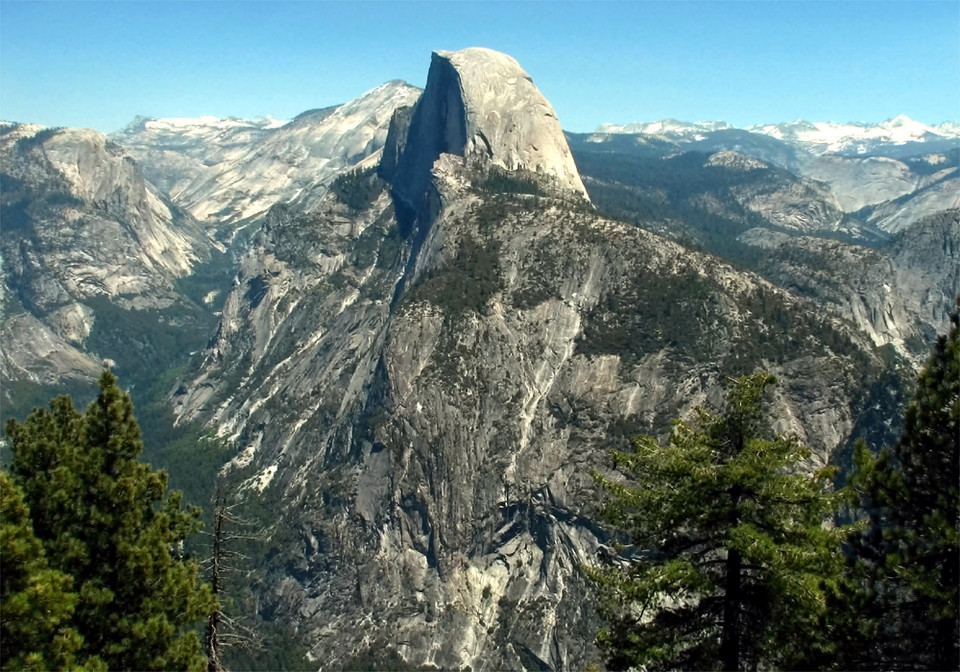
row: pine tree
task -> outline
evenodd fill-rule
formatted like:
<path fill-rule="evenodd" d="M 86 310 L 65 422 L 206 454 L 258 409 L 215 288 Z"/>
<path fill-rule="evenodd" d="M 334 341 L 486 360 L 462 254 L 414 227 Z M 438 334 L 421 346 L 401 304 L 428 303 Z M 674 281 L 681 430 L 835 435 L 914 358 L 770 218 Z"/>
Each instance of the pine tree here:
<path fill-rule="evenodd" d="M 861 633 L 854 646 L 846 647 L 849 656 L 841 664 L 846 667 L 909 669 L 960 669 L 960 476 L 960 296 L 957 312 L 952 315 L 950 334 L 940 337 L 918 379 L 915 395 L 905 411 L 903 433 L 896 445 L 873 458 L 863 443 L 857 447 L 851 484 L 857 496 L 855 503 L 869 513 L 869 522 L 863 535 L 856 541 L 852 577 L 862 585 L 866 594 L 853 608 Z"/>
<path fill-rule="evenodd" d="M 800 468 L 811 452 L 794 438 L 773 434 L 761 407 L 765 391 L 776 379 L 760 371 L 731 384 L 724 412 L 718 416 L 699 408 L 694 426 L 677 419 L 667 446 L 646 435 L 633 440 L 633 451 L 614 453 L 615 466 L 629 481 L 607 478 L 595 472 L 593 477 L 611 496 L 602 513 L 607 521 L 632 536 L 633 546 L 619 549 L 619 556 L 587 571 L 600 589 L 601 609 L 609 624 L 596 638 L 611 670 L 635 667 L 734 670 L 789 666 L 804 648 L 830 646 L 815 631 L 830 591 L 837 586 L 843 564 L 840 542 L 848 531 L 824 524 L 838 504 L 838 496 L 825 492 L 835 470 L 828 468 L 807 475 Z"/>
<path fill-rule="evenodd" d="M 110 669 L 204 669 L 206 665 L 197 636 L 189 627 L 206 616 L 216 605 L 208 587 L 199 583 L 197 563 L 177 557 L 185 537 L 199 529 L 199 510 L 182 510 L 179 492 L 166 493 L 167 475 L 137 460 L 143 446 L 129 396 L 120 389 L 113 374 L 105 371 L 100 378 L 100 394 L 83 415 L 76 411 L 68 396 L 52 400 L 49 411 L 37 408 L 22 424 L 11 420 L 6 427 L 13 455 L 12 476 L 23 492 L 36 537 L 41 541 L 50 567 L 70 576 L 77 599 L 69 624 L 83 637 L 79 657 L 99 656 Z"/>
<path fill-rule="evenodd" d="M 49 567 L 42 546 L 34 534 L 28 511 L 21 492 L 6 473 L 0 472 L 0 555 L 2 562 L 0 601 L 0 670 L 97 669 L 102 661 L 95 659 L 82 666 L 75 655 L 83 643 L 80 634 L 69 625 L 78 597 L 72 590 L 72 577 Z"/>

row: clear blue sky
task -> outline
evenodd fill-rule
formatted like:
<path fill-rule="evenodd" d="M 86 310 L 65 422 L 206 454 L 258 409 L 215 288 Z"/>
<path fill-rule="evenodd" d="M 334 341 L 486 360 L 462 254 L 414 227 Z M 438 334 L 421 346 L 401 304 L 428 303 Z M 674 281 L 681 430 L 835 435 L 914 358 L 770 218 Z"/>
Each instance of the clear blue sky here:
<path fill-rule="evenodd" d="M 0 0 L 0 119 L 114 131 L 136 116 L 294 116 L 304 110 L 343 102 L 396 77 L 423 87 L 432 50 L 484 46 L 514 55 L 553 104 L 565 129 L 586 132 L 605 122 L 646 121 L 669 117 L 685 120 L 723 119 L 739 126 L 788 120 L 879 121 L 902 113 L 928 124 L 960 119 L 960 1 L 804 2 L 352 2 L 27 2 Z"/>

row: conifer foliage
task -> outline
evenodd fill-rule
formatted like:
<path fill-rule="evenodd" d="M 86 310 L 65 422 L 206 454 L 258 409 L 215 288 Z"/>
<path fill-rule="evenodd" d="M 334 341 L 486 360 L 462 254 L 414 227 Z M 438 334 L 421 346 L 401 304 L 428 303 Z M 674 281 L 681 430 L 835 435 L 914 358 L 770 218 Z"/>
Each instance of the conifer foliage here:
<path fill-rule="evenodd" d="M 634 438 L 632 451 L 614 453 L 615 467 L 626 480 L 593 474 L 610 497 L 602 513 L 608 522 L 631 535 L 633 544 L 600 566 L 586 570 L 599 588 L 602 612 L 609 624 L 596 638 L 610 669 L 750 669 L 789 666 L 800 649 L 828 645 L 815 635 L 817 621 L 843 569 L 841 541 L 848 531 L 824 524 L 838 505 L 838 496 L 826 491 L 835 470 L 826 468 L 809 475 L 798 468 L 811 454 L 796 438 L 773 434 L 763 410 L 764 392 L 776 382 L 773 376 L 760 372 L 732 381 L 723 412 L 717 415 L 698 408 L 694 424 L 676 420 L 667 446 L 648 436 Z"/>
<path fill-rule="evenodd" d="M 67 658 L 50 659 L 32 635 L 21 634 L 8 639 L 9 629 L 27 627 L 21 618 L 8 619 L 7 600 L 40 581 L 60 590 L 56 611 L 37 627 L 58 632 L 63 642 L 56 655 L 74 654 L 76 665 L 96 669 L 204 669 L 206 665 L 197 636 L 189 627 L 209 614 L 216 604 L 208 586 L 199 583 L 197 563 L 178 557 L 184 539 L 199 528 L 199 510 L 183 510 L 179 492 L 166 493 L 167 475 L 137 460 L 143 445 L 129 396 L 118 387 L 116 378 L 106 370 L 100 377 L 100 394 L 83 415 L 76 411 L 69 397 L 55 398 L 49 409 L 35 409 L 22 424 L 11 420 L 6 429 L 13 455 L 11 473 L 14 489 L 4 485 L 4 577 L 12 571 L 22 576 L 19 586 L 3 582 L 4 626 L 3 668 L 22 666 L 14 661 L 42 660 L 51 667 L 69 666 Z M 23 553 L 8 552 L 7 523 L 15 524 L 24 540 L 29 527 L 42 548 L 18 541 Z M 7 508 L 18 513 L 7 518 Z"/>
<path fill-rule="evenodd" d="M 78 596 L 71 591 L 72 577 L 49 567 L 42 545 L 35 535 L 21 491 L 6 473 L 0 472 L 0 556 L 2 560 L 2 599 L 0 603 L 0 659 L 3 669 L 71 669 L 77 665 L 75 654 L 82 644 L 82 638 L 69 624 Z"/>
<path fill-rule="evenodd" d="M 926 364 L 919 375 L 916 392 L 905 413 L 903 434 L 897 443 L 874 458 L 863 443 L 857 447 L 851 485 L 856 496 L 855 503 L 869 513 L 869 524 L 855 545 L 853 577 L 865 587 L 854 617 L 859 633 L 847 648 L 849 656 L 839 663 L 844 667 L 899 669 L 960 669 L 960 296 L 957 311 L 952 315 L 950 333 L 939 337 Z"/>

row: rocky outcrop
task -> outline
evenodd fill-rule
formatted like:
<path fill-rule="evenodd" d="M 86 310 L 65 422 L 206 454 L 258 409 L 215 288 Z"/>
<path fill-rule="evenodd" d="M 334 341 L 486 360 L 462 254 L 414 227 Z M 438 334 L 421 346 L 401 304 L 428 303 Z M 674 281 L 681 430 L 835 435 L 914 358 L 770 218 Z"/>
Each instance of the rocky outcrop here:
<path fill-rule="evenodd" d="M 843 228 L 843 210 L 833 194 L 820 183 L 791 176 L 776 175 L 777 171 L 765 165 L 776 177 L 755 183 L 735 186 L 730 192 L 742 206 L 760 215 L 775 228 L 799 234 L 820 234 L 836 232 Z M 733 154 L 728 151 L 719 154 Z"/>
<path fill-rule="evenodd" d="M 928 341 L 936 334 L 947 333 L 949 326 L 949 316 L 955 309 L 955 299 L 960 293 L 960 209 L 951 209 L 921 219 L 889 242 L 885 249 L 893 261 L 895 272 L 893 285 L 903 294 L 905 304 L 918 323 L 924 327 L 924 341 Z"/>
<path fill-rule="evenodd" d="M 202 182 L 209 178 L 218 164 L 227 164 L 241 160 L 251 147 L 285 123 L 268 117 L 249 120 L 236 118 L 219 118 L 210 116 L 194 118 L 172 118 L 162 119 L 137 116 L 128 126 L 110 135 L 110 139 L 119 144 L 134 157 L 143 168 L 146 179 L 175 202 L 179 202 L 179 196 L 195 182 Z"/>
<path fill-rule="evenodd" d="M 69 297 L 142 295 L 145 301 L 163 302 L 173 279 L 188 274 L 195 263 L 207 252 L 209 244 L 189 218 L 171 207 L 146 182 L 137 164 L 117 146 L 95 131 L 69 129 L 52 132 L 35 128 L 14 127 L 0 137 L 0 157 L 3 161 L 5 186 L 4 271 L 26 304 L 44 310 L 61 304 Z"/>
<path fill-rule="evenodd" d="M 854 430 L 872 422 L 875 442 L 892 439 L 890 426 L 867 419 L 867 412 L 893 415 L 891 389 L 864 393 L 887 369 L 870 341 L 835 314 L 706 254 L 697 253 L 637 227 L 604 219 L 578 198 L 581 181 L 565 178 L 565 149 L 527 141 L 552 126 L 513 59 L 484 50 L 435 54 L 426 88 L 415 108 L 394 111 L 379 173 L 388 180 L 360 211 L 327 194 L 309 214 L 286 207 L 273 207 L 245 257 L 202 368 L 170 398 L 180 422 L 203 421 L 233 447 L 225 475 L 239 491 L 273 507 L 271 546 L 255 587 L 262 616 L 295 626 L 314 657 L 334 669 L 390 651 L 409 663 L 449 669 L 577 669 L 598 658 L 591 644 L 597 624 L 589 585 L 580 569 L 610 537 L 595 521 L 598 498 L 588 470 L 607 468 L 607 452 L 642 431 L 661 435 L 696 405 L 720 400 L 724 375 L 766 368 L 784 380 L 772 405 L 778 430 L 795 434 L 814 450 L 811 466 L 825 463 L 846 446 Z M 704 170 L 769 176 L 769 169 L 739 155 L 722 154 Z M 837 212 L 797 216 L 793 230 L 824 228 Z M 502 192 L 488 188 L 494 166 L 514 176 Z M 403 227 L 407 209 L 423 220 L 415 236 Z M 765 186 L 739 195 L 757 197 Z"/>
<path fill-rule="evenodd" d="M 97 318 L 89 303 L 100 298 L 126 309 L 151 310 L 166 308 L 179 301 L 175 283 L 209 255 L 211 245 L 194 221 L 159 195 L 145 180 L 137 163 L 103 135 L 86 129 L 49 130 L 34 126 L 6 126 L 0 136 L 3 191 L 0 196 L 3 224 L 0 240 L 4 286 L 3 373 L 7 380 L 24 377 L 39 383 L 60 379 L 92 377 L 101 364 L 100 357 L 85 352 L 85 343 Z"/>
<path fill-rule="evenodd" d="M 851 243 L 808 236 L 795 236 L 750 230 L 740 238 L 745 242 L 771 251 L 757 266 L 758 271 L 775 283 L 795 293 L 812 298 L 851 322 L 878 346 L 891 345 L 918 366 L 927 358 L 930 341 L 938 334 L 946 332 L 960 287 L 960 211 L 948 210 L 922 219 L 884 245 L 873 249 Z"/>
<path fill-rule="evenodd" d="M 956 217 L 926 222 L 857 266 L 864 247 L 815 237 L 835 230 L 841 213 L 824 188 L 732 151 L 677 158 L 678 175 L 710 179 L 669 181 L 641 196 L 676 197 L 676 213 L 716 215 L 713 234 L 757 223 L 747 240 L 782 257 L 765 272 L 782 286 L 639 228 L 601 216 L 589 205 L 553 111 L 513 59 L 487 49 L 435 54 L 423 96 L 396 82 L 374 91 L 361 103 L 307 113 L 280 129 L 264 129 L 236 166 L 212 166 L 182 191 L 210 221 L 253 228 L 212 340 L 181 384 L 164 387 L 179 423 L 199 421 L 218 434 L 230 455 L 222 473 L 234 492 L 270 525 L 262 562 L 251 575 L 259 617 L 291 626 L 326 670 L 360 665 L 389 651 L 411 665 L 455 669 L 579 669 L 599 659 L 591 644 L 598 625 L 590 587 L 581 569 L 611 537 L 595 520 L 599 500 L 589 469 L 607 470 L 609 452 L 640 432 L 664 436 L 672 419 L 719 400 L 726 376 L 766 368 L 782 380 L 771 406 L 777 430 L 796 435 L 813 449 L 812 468 L 834 458 L 865 428 L 876 447 L 894 438 L 898 384 L 896 352 L 878 353 L 874 346 L 927 338 L 911 320 L 937 321 L 947 286 L 936 281 L 956 259 Z M 151 193 L 190 231 L 194 222 L 154 193 L 110 188 L 136 172 L 136 163 L 105 142 L 102 150 L 123 164 L 50 144 L 56 134 L 14 145 L 27 156 L 3 190 L 5 299 L 41 315 L 5 312 L 3 342 L 26 354 L 19 363 L 0 356 L 0 371 L 48 369 L 63 377 L 87 375 L 92 362 L 72 357 L 99 320 L 90 298 L 128 305 L 169 297 L 178 258 L 138 250 L 128 231 L 151 232 L 120 214 L 152 211 Z M 66 281 L 72 268 L 111 267 L 119 253 L 154 264 L 151 291 L 99 278 L 82 292 Z M 363 198 L 349 199 L 326 188 L 337 173 L 378 160 L 381 180 L 368 171 L 350 175 Z M 425 222 L 413 234 L 403 226 L 411 210 Z M 43 263 L 61 264 L 67 271 L 43 273 Z M 99 216 L 102 229 L 83 230 Z M 58 348 L 71 356 L 45 359 Z"/>
<path fill-rule="evenodd" d="M 825 154 L 810 159 L 802 165 L 801 173 L 805 176 L 828 184 L 845 212 L 855 212 L 867 206 L 879 204 L 913 192 L 920 186 L 921 176 L 914 173 L 906 163 L 886 157 L 847 157 L 839 155 Z"/>
<path fill-rule="evenodd" d="M 814 449 L 818 465 L 846 442 L 868 403 L 859 398 L 861 381 L 876 377 L 884 366 L 857 332 L 760 279 L 627 224 L 606 220 L 557 193 L 490 194 L 483 169 L 444 153 L 432 166 L 432 183 L 442 206 L 418 247 L 400 235 L 390 198 L 383 192 L 361 214 L 353 213 L 328 196 L 310 216 L 275 208 L 244 262 L 202 373 L 171 398 L 181 420 L 203 419 L 233 446 L 234 457 L 226 471 L 238 489 L 277 506 L 270 559 L 256 586 L 263 615 L 295 626 L 314 656 L 333 668 L 391 649 L 411 664 L 453 669 L 576 669 L 599 657 L 590 644 L 597 625 L 589 585 L 580 569 L 610 536 L 594 522 L 597 499 L 588 470 L 606 468 L 608 451 L 638 432 L 666 432 L 671 418 L 719 398 L 724 374 L 765 367 L 785 381 L 773 405 L 780 431 L 793 432 Z"/>
<path fill-rule="evenodd" d="M 443 153 L 458 155 L 486 166 L 495 166 L 511 171 L 520 170 L 540 176 L 554 189 L 570 191 L 583 198 L 587 196 L 555 112 L 527 74 L 513 58 L 490 49 L 469 48 L 455 52 L 438 51 L 433 53 L 426 87 L 413 112 L 403 152 L 397 157 L 396 167 L 387 167 L 386 174 L 391 176 L 395 194 L 415 210 L 419 210 L 421 199 L 431 179 L 430 171 L 436 159 Z"/>
<path fill-rule="evenodd" d="M 306 112 L 284 125 L 258 124 L 227 120 L 207 120 L 208 135 L 224 136 L 224 148 L 204 154 L 195 141 L 197 124 L 165 124 L 163 153 L 159 154 L 150 140 L 161 120 L 137 125 L 113 137 L 163 177 L 163 182 L 170 185 L 169 197 L 201 222 L 211 226 L 226 226 L 228 235 L 234 226 L 261 216 L 275 203 L 290 204 L 302 209 L 314 207 L 331 182 L 341 171 L 360 166 L 375 166 L 386 138 L 390 120 L 396 108 L 414 104 L 421 91 L 399 80 L 392 80 L 340 106 Z M 183 176 L 177 176 L 178 165 L 183 168 Z M 220 140 L 202 144 L 217 146 Z M 183 140 L 176 142 L 178 132 Z"/>
<path fill-rule="evenodd" d="M 43 385 L 54 386 L 62 384 L 66 380 L 93 381 L 104 365 L 101 360 L 82 350 L 76 342 L 62 336 L 32 315 L 24 311 L 11 315 L 6 315 L 0 325 L 0 342 L 3 346 L 0 350 L 0 381 L 24 380 Z M 10 390 L 4 390 L 3 402 L 8 404 L 17 401 L 9 397 Z"/>
<path fill-rule="evenodd" d="M 889 234 L 897 234 L 905 231 L 919 221 L 947 210 L 960 208 L 960 179 L 957 168 L 951 168 L 927 177 L 916 191 L 906 196 L 877 205 L 858 214 L 868 225 Z"/>

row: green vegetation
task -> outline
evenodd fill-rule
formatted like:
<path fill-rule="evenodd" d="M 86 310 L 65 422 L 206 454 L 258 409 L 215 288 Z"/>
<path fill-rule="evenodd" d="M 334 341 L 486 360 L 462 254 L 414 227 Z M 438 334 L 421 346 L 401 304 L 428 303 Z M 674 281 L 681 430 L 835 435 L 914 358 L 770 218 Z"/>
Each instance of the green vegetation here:
<path fill-rule="evenodd" d="M 949 167 L 960 168 L 960 148 L 955 147 L 947 151 L 941 153 L 946 156 L 946 161 L 942 163 L 932 163 L 924 158 L 927 154 L 926 152 L 918 156 L 910 157 L 904 160 L 914 174 L 926 176 L 935 174 Z M 954 172 L 952 176 L 957 175 Z"/>
<path fill-rule="evenodd" d="M 519 274 L 518 283 L 511 294 L 511 301 L 514 306 L 522 310 L 530 309 L 550 299 L 559 297 L 561 285 L 567 271 L 568 262 L 563 256 L 556 253 L 554 241 L 547 239 L 543 239 L 534 243 L 530 251 L 530 257 L 524 268 L 524 272 Z"/>
<path fill-rule="evenodd" d="M 255 650 L 239 647 L 228 649 L 224 654 L 224 665 L 227 670 L 241 670 L 251 672 L 300 672 L 317 668 L 317 663 L 311 663 L 307 655 L 307 650 L 298 640 L 292 628 L 282 626 L 275 623 L 259 621 L 256 628 L 260 646 Z"/>
<path fill-rule="evenodd" d="M 545 193 L 535 174 L 522 171 L 508 171 L 497 166 L 492 166 L 484 173 L 484 178 L 479 185 L 481 193 L 485 193 L 489 195 L 518 194 L 541 195 Z"/>
<path fill-rule="evenodd" d="M 212 249 L 208 260 L 193 266 L 190 274 L 176 280 L 175 286 L 178 291 L 190 300 L 197 306 L 205 306 L 209 312 L 220 310 L 231 288 L 235 273 L 233 258 L 231 252 L 221 252 L 216 249 Z M 212 291 L 216 293 L 208 304 L 206 299 Z"/>
<path fill-rule="evenodd" d="M 0 173 L 0 219 L 3 223 L 4 234 L 31 231 L 33 222 L 50 216 L 51 211 L 64 207 L 83 205 L 83 201 L 72 195 L 65 179 L 60 176 L 54 177 L 30 186 L 25 181 L 5 173 Z"/>
<path fill-rule="evenodd" d="M 867 374 L 873 364 L 867 354 L 851 340 L 849 336 L 832 324 L 829 319 L 811 314 L 810 310 L 803 310 L 796 304 L 789 302 L 783 294 L 760 288 L 756 291 L 739 297 L 739 308 L 752 318 L 742 326 L 742 331 L 724 363 L 725 369 L 735 374 L 742 374 L 759 366 L 765 362 L 781 363 L 797 357 L 799 353 L 818 354 L 826 346 L 833 354 L 845 357 L 858 368 L 858 381 L 867 379 Z"/>
<path fill-rule="evenodd" d="M 22 379 L 9 381 L 3 379 L 0 394 L 0 426 L 4 425 L 9 419 L 24 417 L 37 407 L 45 405 L 53 396 L 68 395 L 82 406 L 95 398 L 97 391 L 96 385 L 92 383 L 73 381 L 66 379 L 54 386 L 45 385 Z M 9 462 L 5 454 L 2 462 L 4 466 Z"/>
<path fill-rule="evenodd" d="M 800 669 L 960 669 L 960 352 L 960 311 L 953 316 L 950 334 L 940 338 L 918 381 L 917 391 L 906 411 L 901 439 L 874 458 L 862 441 L 854 448 L 847 486 L 829 495 L 826 491 L 836 467 L 805 475 L 799 467 L 810 453 L 794 439 L 773 435 L 762 413 L 761 397 L 773 378 L 759 372 L 735 381 L 721 416 L 699 409 L 694 425 L 677 420 L 668 446 L 648 436 L 635 438 L 632 452 L 615 453 L 615 467 L 627 480 L 593 476 L 610 496 L 602 516 L 629 536 L 633 546 L 617 545 L 617 554 L 586 570 L 599 587 L 603 614 L 610 624 L 597 637 L 611 670 L 643 665 L 648 669 L 684 668 L 737 670 L 761 667 Z M 841 516 L 837 513 L 844 500 L 853 506 Z M 854 525 L 836 525 L 837 517 L 855 521 Z"/>
<path fill-rule="evenodd" d="M 452 260 L 431 272 L 408 293 L 408 301 L 426 300 L 453 313 L 458 313 L 468 310 L 482 314 L 486 313 L 486 307 L 489 300 L 502 289 L 499 260 L 499 245 L 496 240 L 483 245 L 473 236 L 466 235 L 460 240 L 458 251 Z"/>
<path fill-rule="evenodd" d="M 635 153 L 631 147 L 619 147 L 611 151 L 584 145 L 574 149 L 578 167 L 585 178 L 590 197 L 600 211 L 615 219 L 630 222 L 659 234 L 675 239 L 687 246 L 706 251 L 748 268 L 753 268 L 766 259 L 768 252 L 736 240 L 739 235 L 754 227 L 776 228 L 761 215 L 741 205 L 734 191 L 746 188 L 755 191 L 773 190 L 796 179 L 786 171 L 772 166 L 759 170 L 743 171 L 705 165 L 711 154 L 694 151 L 665 158 L 663 153 Z"/>
<path fill-rule="evenodd" d="M 917 390 L 905 413 L 903 434 L 894 446 L 873 457 L 862 443 L 857 446 L 854 457 L 855 470 L 850 479 L 855 505 L 870 513 L 867 527 L 855 541 L 852 555 L 851 582 L 865 589 L 837 604 L 838 615 L 828 623 L 846 643 L 844 656 L 835 663 L 839 669 L 960 669 L 960 502 L 960 311 L 952 315 L 949 335 L 940 337 L 918 379 Z"/>
<path fill-rule="evenodd" d="M 69 623 L 77 603 L 78 595 L 71 591 L 73 580 L 71 576 L 49 567 L 42 544 L 35 535 L 22 491 L 5 472 L 0 472 L 0 556 L 3 560 L 2 594 L 0 598 L 0 667 L 5 670 L 73 669 L 78 667 L 77 654 L 83 643 L 82 637 Z M 88 661 L 87 669 L 97 668 L 102 661 Z"/>
<path fill-rule="evenodd" d="M 68 396 L 52 400 L 49 411 L 37 408 L 23 423 L 11 420 L 5 428 L 13 452 L 9 484 L 4 484 L 3 668 L 75 666 L 79 669 L 205 669 L 206 662 L 192 626 L 213 610 L 215 602 L 208 586 L 199 583 L 197 563 L 180 555 L 181 543 L 200 528 L 198 509 L 183 510 L 179 492 L 167 492 L 167 475 L 137 460 L 143 446 L 130 397 L 121 391 L 113 374 L 105 371 L 100 378 L 100 393 L 84 414 L 77 412 Z M 6 636 L 24 628 L 37 636 Z M 37 600 L 50 600 L 41 609 Z M 29 527 L 39 545 L 30 540 Z M 42 636 L 52 632 L 52 641 Z"/>
<path fill-rule="evenodd" d="M 359 168 L 339 175 L 330 185 L 330 190 L 339 201 L 348 207 L 356 211 L 362 210 L 369 206 L 385 189 L 386 183 L 376 175 L 376 167 L 363 169 Z"/>
<path fill-rule="evenodd" d="M 641 266 L 625 281 L 623 286 L 605 294 L 587 316 L 584 326 L 584 338 L 577 343 L 577 351 L 584 354 L 617 354 L 628 363 L 647 353 L 670 347 L 696 360 L 706 360 L 714 356 L 718 343 L 715 331 L 721 312 L 714 296 L 706 282 L 695 270 L 689 269 L 676 273 L 663 273 L 652 267 Z"/>
<path fill-rule="evenodd" d="M 106 297 L 90 297 L 84 302 L 93 309 L 96 317 L 86 344 L 87 350 L 115 362 L 113 370 L 133 388 L 145 392 L 162 380 L 172 380 L 169 371 L 187 364 L 192 352 L 203 350 L 216 327 L 216 317 L 210 312 L 188 302 L 179 302 L 162 309 L 129 310 L 119 306 Z"/>
<path fill-rule="evenodd" d="M 822 525 L 839 504 L 838 496 L 825 492 L 836 469 L 826 468 L 809 475 L 796 469 L 811 453 L 794 438 L 773 434 L 762 407 L 765 390 L 775 382 L 773 376 L 760 372 L 732 381 L 723 413 L 716 415 L 700 408 L 694 425 L 677 420 L 667 446 L 648 436 L 634 438 L 632 451 L 614 453 L 615 468 L 629 480 L 609 479 L 594 471 L 594 478 L 610 496 L 602 517 L 629 535 L 634 546 L 601 566 L 586 569 L 600 590 L 602 612 L 610 624 L 596 636 L 610 669 L 751 669 L 789 666 L 807 649 L 829 651 L 832 644 L 819 635 L 817 627 L 829 594 L 839 585 L 843 564 L 840 542 L 849 531 Z"/>
<path fill-rule="evenodd" d="M 44 142 L 64 130 L 64 127 L 48 127 L 40 130 L 32 136 L 25 136 L 17 139 L 16 144 L 19 151 L 25 152 L 39 146 Z"/>

